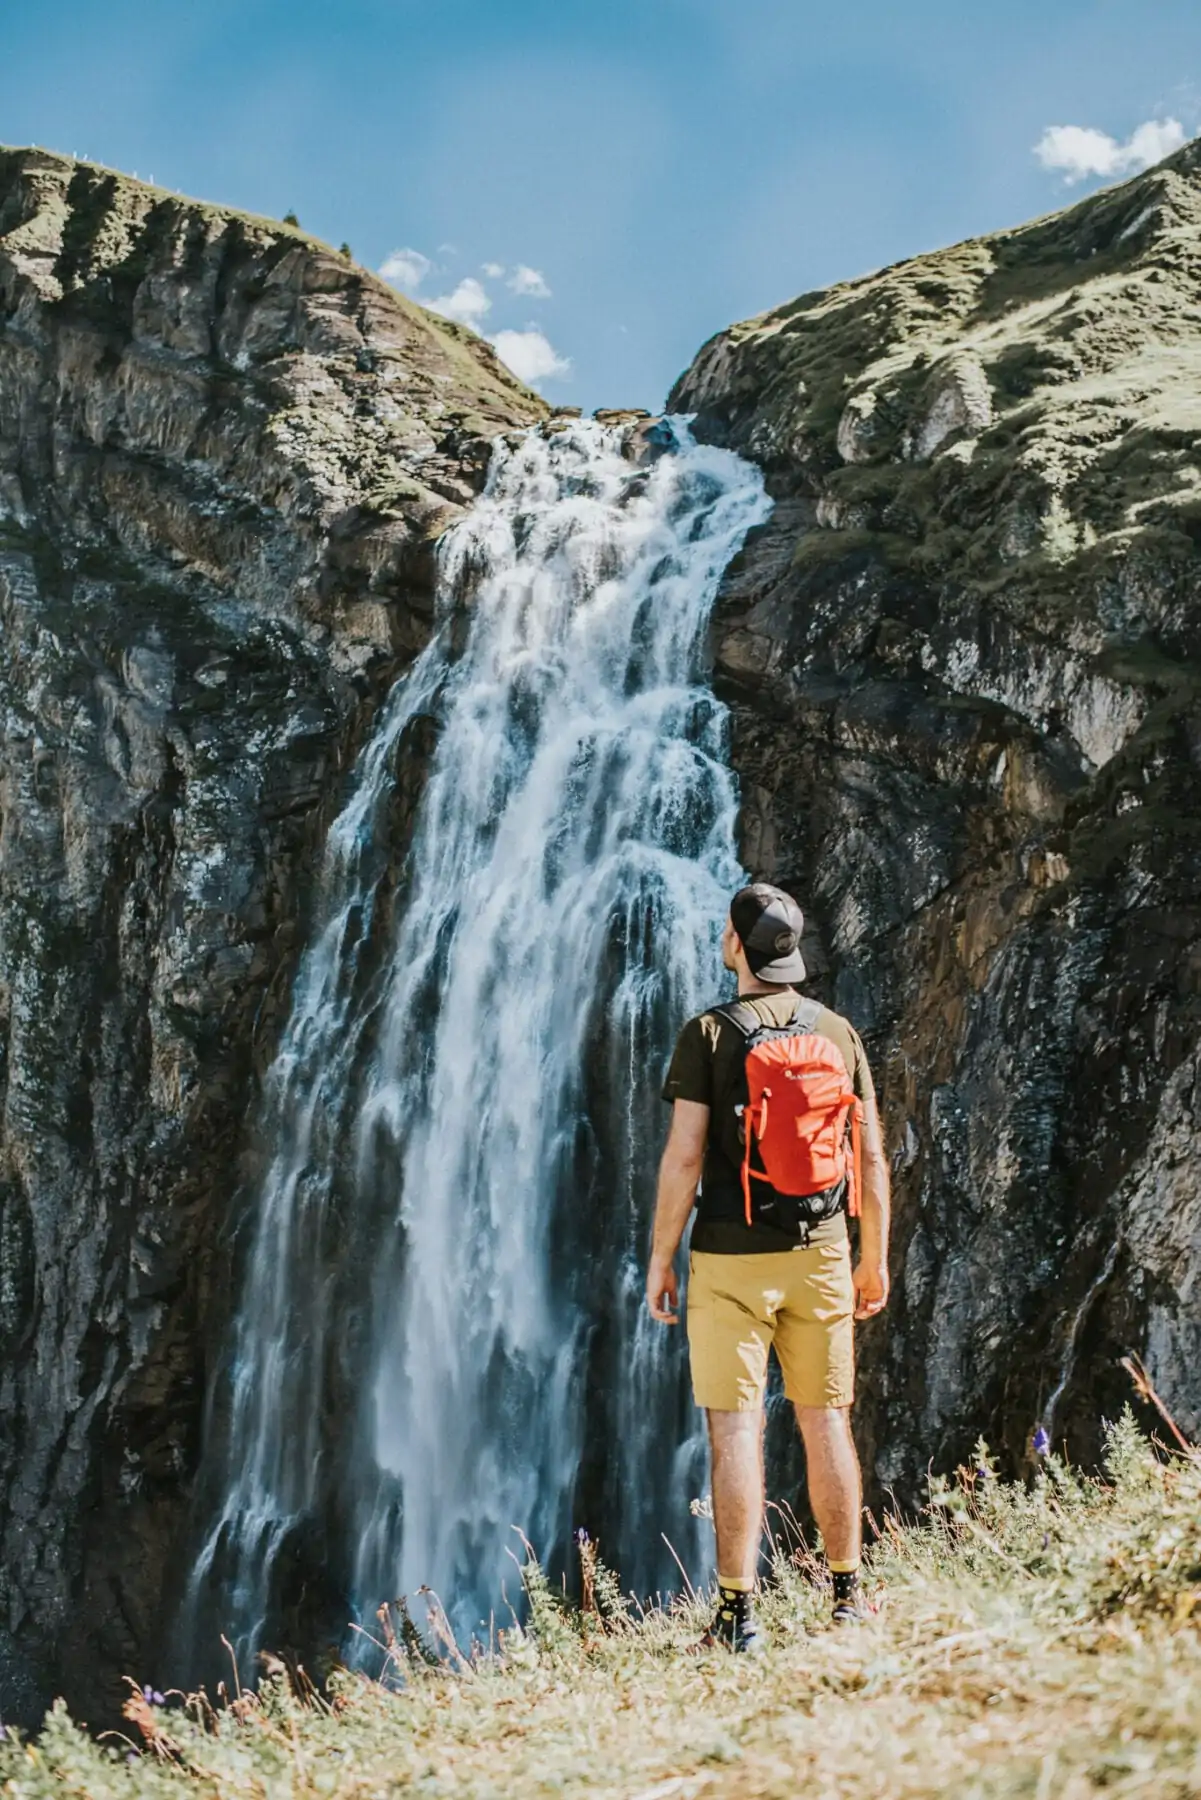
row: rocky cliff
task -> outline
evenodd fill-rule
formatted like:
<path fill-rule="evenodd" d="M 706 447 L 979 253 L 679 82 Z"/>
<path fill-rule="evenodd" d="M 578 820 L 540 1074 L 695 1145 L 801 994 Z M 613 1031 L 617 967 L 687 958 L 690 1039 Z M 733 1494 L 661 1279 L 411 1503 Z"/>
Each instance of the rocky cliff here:
<path fill-rule="evenodd" d="M 895 1297 L 889 1318 L 866 1330 L 860 1425 L 876 1485 L 914 1497 L 927 1467 L 966 1456 L 980 1431 L 1019 1465 L 1037 1423 L 1086 1458 L 1129 1391 L 1116 1359 L 1136 1349 L 1186 1430 L 1201 1429 L 1201 145 L 1190 146 L 1150 174 L 1029 227 L 962 245 L 799 300 L 715 337 L 676 387 L 671 404 L 699 413 L 698 429 L 762 462 L 779 506 L 728 578 L 715 635 L 720 685 L 734 708 L 734 759 L 744 781 L 744 856 L 756 872 L 794 887 L 812 916 L 811 961 L 837 1003 L 864 1025 L 883 1083 L 896 1183 Z"/>
<path fill-rule="evenodd" d="M 428 637 L 435 539 L 479 487 L 492 435 L 544 412 L 474 335 L 425 313 L 300 231 L 190 202 L 55 155 L 0 151 L 0 1278 L 0 1716 L 28 1717 L 64 1686 L 86 1717 L 108 1710 L 122 1672 L 148 1666 L 196 1455 L 209 1351 L 225 1306 L 240 1130 L 260 1060 L 275 1038 L 310 890 L 309 869 L 340 772 L 394 673 Z"/>
<path fill-rule="evenodd" d="M 963 1457 L 981 1429 L 1018 1464 L 1038 1422 L 1086 1457 L 1126 1392 L 1115 1359 L 1136 1348 L 1186 1428 L 1201 1428 L 1201 1177 L 1198 1172 L 1201 807 L 1201 154 L 1190 148 L 1153 173 L 1035 226 L 955 248 L 796 302 L 713 339 L 672 396 L 708 433 L 762 462 L 778 507 L 729 574 L 714 629 L 718 681 L 732 708 L 746 861 L 799 892 L 812 918 L 809 958 L 825 991 L 864 1026 L 881 1075 L 898 1188 L 892 1316 L 866 1331 L 861 1426 L 874 1483 L 914 1498 L 928 1463 Z M 209 1363 L 227 1312 L 248 1104 L 277 1035 L 310 898 L 312 863 L 345 769 L 391 679 L 429 635 L 434 542 L 480 485 L 491 436 L 544 412 L 473 335 L 424 313 L 298 230 L 202 206 L 43 152 L 0 152 L 0 1404 L 0 1715 L 29 1716 L 61 1689 L 93 1720 L 111 1705 L 120 1673 L 153 1665 L 194 1472 Z"/>

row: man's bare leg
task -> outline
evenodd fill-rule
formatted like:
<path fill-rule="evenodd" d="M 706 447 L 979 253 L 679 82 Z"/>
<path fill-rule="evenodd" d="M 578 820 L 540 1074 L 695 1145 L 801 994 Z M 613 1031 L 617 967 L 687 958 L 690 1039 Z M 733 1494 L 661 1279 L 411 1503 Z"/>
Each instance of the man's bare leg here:
<path fill-rule="evenodd" d="M 860 1560 L 862 1492 L 859 1462 L 851 1431 L 849 1408 L 798 1407 L 794 1409 L 805 1446 L 810 1504 L 825 1546 L 827 1561 L 832 1570 L 857 1568 Z M 713 1496 L 716 1514 L 716 1477 Z"/>
<path fill-rule="evenodd" d="M 713 1510 L 717 1542 L 718 1579 L 722 1585 L 751 1591 L 757 1574 L 765 1506 L 763 1451 L 764 1413 L 760 1410 L 745 1412 L 709 1410 L 707 1414 L 711 1450 Z"/>

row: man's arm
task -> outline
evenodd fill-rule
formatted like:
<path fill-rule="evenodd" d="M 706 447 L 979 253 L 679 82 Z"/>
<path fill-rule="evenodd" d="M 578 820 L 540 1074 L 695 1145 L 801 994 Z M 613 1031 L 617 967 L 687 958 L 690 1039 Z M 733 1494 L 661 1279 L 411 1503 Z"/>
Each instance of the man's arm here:
<path fill-rule="evenodd" d="M 668 1140 L 661 1160 L 646 1290 L 648 1307 L 654 1319 L 667 1324 L 678 1323 L 678 1285 L 673 1261 L 696 1198 L 707 1140 L 710 1111 L 709 1105 L 678 1099 L 674 1103 Z"/>
<path fill-rule="evenodd" d="M 862 1190 L 860 1198 L 859 1259 L 854 1272 L 855 1318 L 871 1318 L 885 1307 L 889 1292 L 888 1252 L 890 1217 L 890 1177 L 875 1098 L 870 1095 L 863 1104 L 864 1113 L 861 1142 L 862 1168 Z"/>

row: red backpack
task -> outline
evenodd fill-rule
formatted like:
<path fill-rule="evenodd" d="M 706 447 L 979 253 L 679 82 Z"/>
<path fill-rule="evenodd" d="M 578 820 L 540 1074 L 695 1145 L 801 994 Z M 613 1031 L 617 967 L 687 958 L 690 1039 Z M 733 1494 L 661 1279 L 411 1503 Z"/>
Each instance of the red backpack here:
<path fill-rule="evenodd" d="M 755 1009 L 738 1001 L 717 1009 L 745 1038 L 747 1105 L 739 1108 L 744 1149 L 741 1172 L 747 1225 L 752 1223 L 752 1181 L 764 1183 L 784 1200 L 819 1202 L 814 1208 L 791 1208 L 807 1223 L 829 1216 L 841 1206 L 841 1184 L 845 1181 L 848 1213 L 859 1215 L 861 1105 L 851 1087 L 846 1062 L 836 1044 L 812 1030 L 822 1009 L 817 1002 L 800 998 L 791 1020 L 785 1026 L 765 1026 Z M 763 1217 L 775 1211 L 772 1194 L 757 1209 Z M 752 1166 L 752 1153 L 757 1149 L 762 1168 Z"/>

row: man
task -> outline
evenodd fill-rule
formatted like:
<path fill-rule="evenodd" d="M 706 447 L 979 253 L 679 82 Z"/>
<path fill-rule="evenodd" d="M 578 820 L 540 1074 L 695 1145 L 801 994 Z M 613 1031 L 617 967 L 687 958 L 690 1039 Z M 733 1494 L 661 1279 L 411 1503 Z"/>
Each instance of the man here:
<path fill-rule="evenodd" d="M 752 1607 L 764 1516 L 763 1411 L 769 1349 L 774 1347 L 805 1446 L 810 1500 L 834 1583 L 834 1621 L 847 1624 L 860 1617 L 861 1478 L 849 1421 L 853 1394 L 853 1321 L 879 1314 L 888 1298 L 889 1179 L 871 1076 L 861 1041 L 847 1020 L 797 994 L 806 971 L 799 947 L 804 915 L 791 895 L 760 882 L 735 894 L 722 938 L 723 964 L 737 975 L 739 1001 L 734 1018 L 723 1008 L 690 1019 L 679 1036 L 663 1091 L 674 1112 L 661 1164 L 646 1292 L 651 1315 L 665 1325 L 677 1324 L 678 1287 L 674 1259 L 695 1202 L 686 1313 L 695 1400 L 708 1413 L 720 1604 L 705 1642 L 744 1651 L 759 1648 Z M 779 1040 L 794 1021 L 850 1080 L 861 1122 L 858 1261 L 852 1273 L 846 1206 L 848 1179 L 811 1201 L 782 1198 L 757 1171 L 744 1176 L 748 1031 L 762 1029 Z"/>

